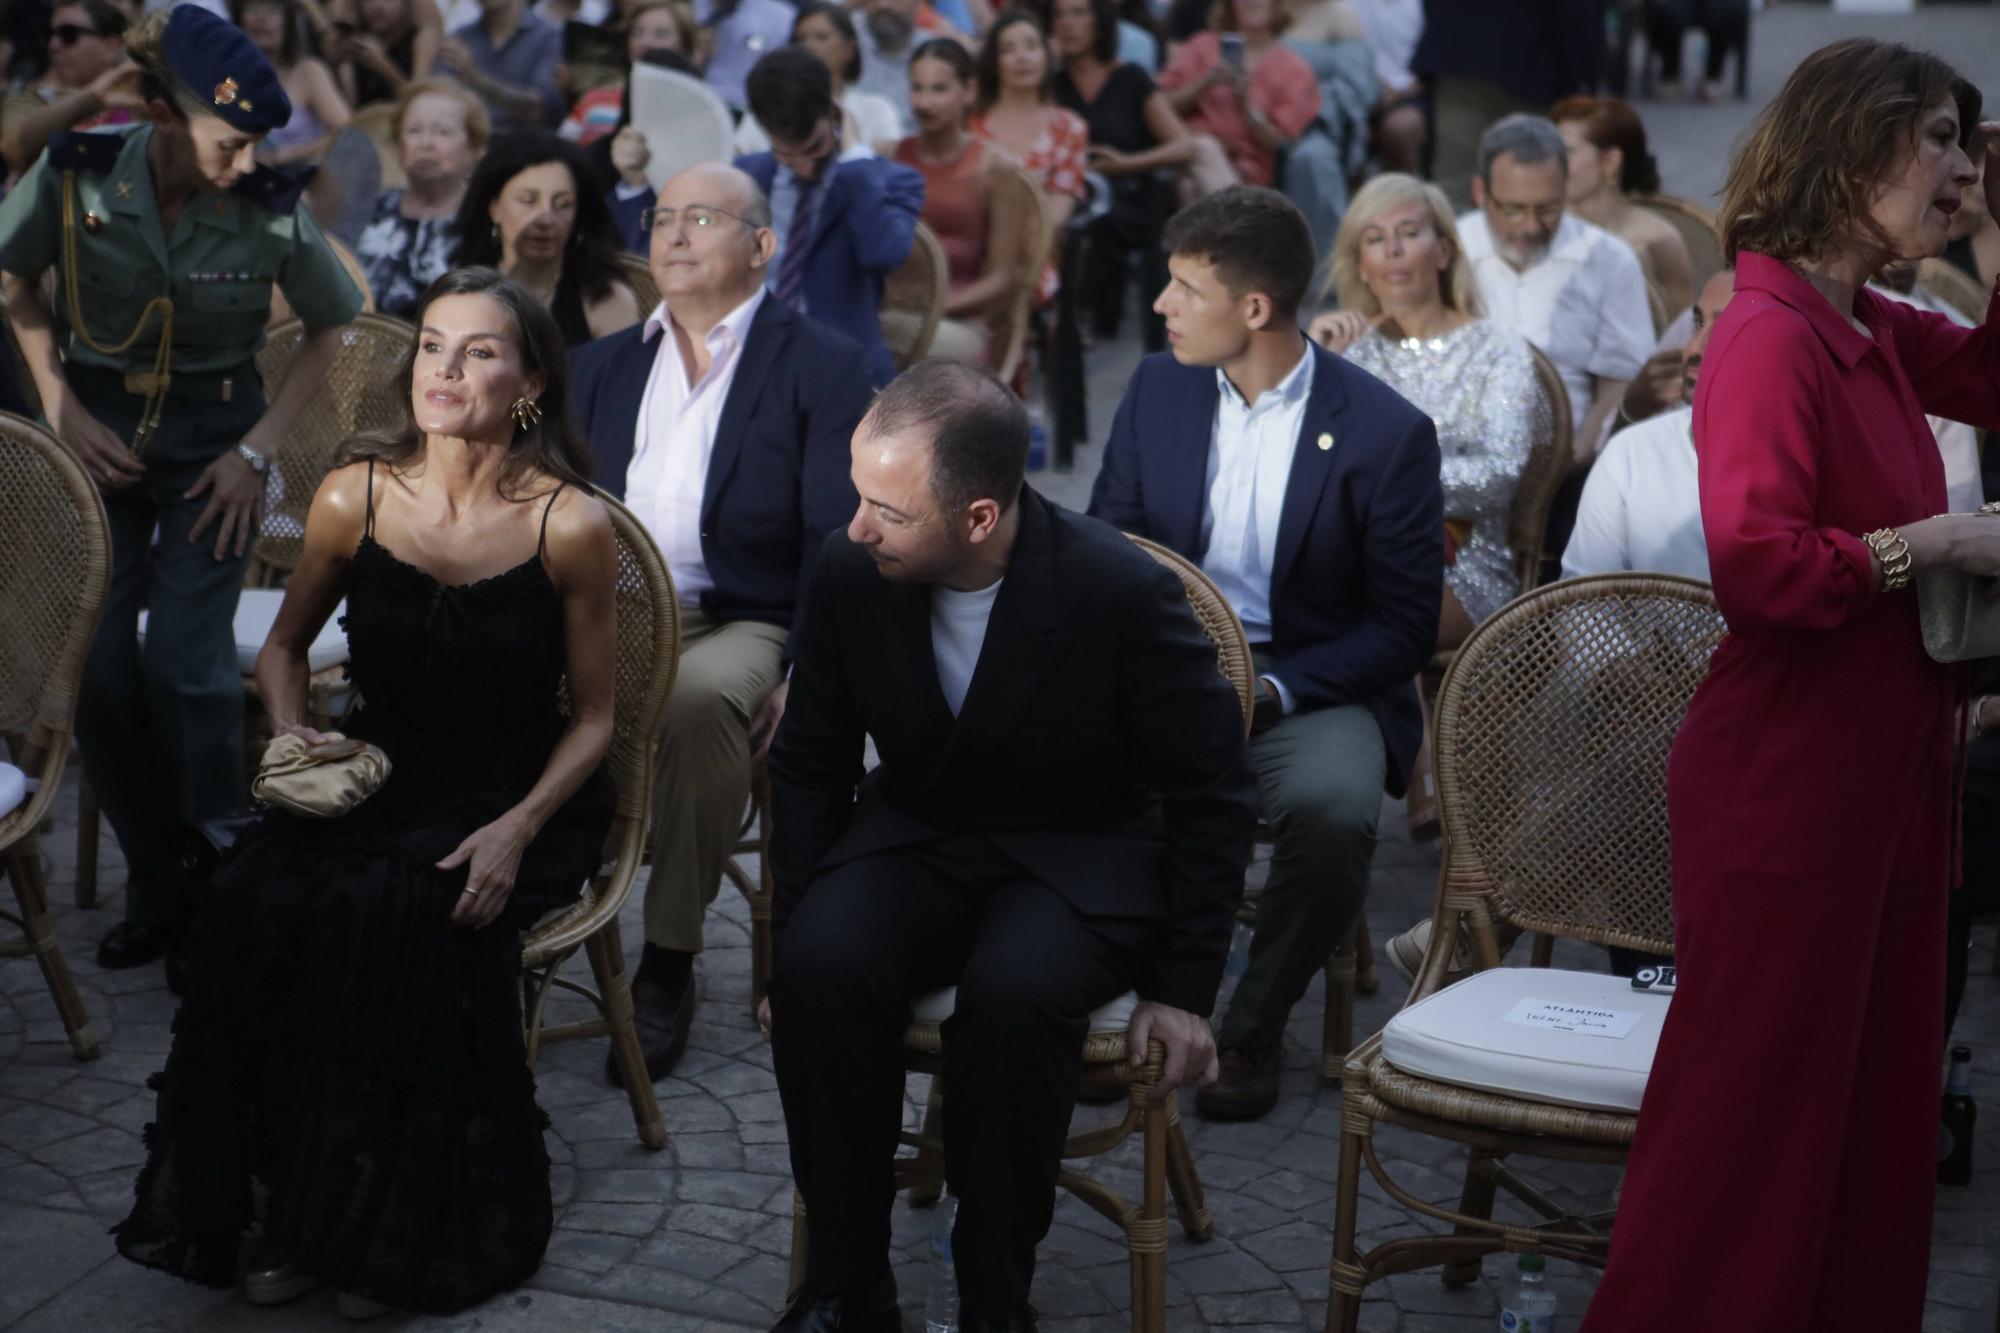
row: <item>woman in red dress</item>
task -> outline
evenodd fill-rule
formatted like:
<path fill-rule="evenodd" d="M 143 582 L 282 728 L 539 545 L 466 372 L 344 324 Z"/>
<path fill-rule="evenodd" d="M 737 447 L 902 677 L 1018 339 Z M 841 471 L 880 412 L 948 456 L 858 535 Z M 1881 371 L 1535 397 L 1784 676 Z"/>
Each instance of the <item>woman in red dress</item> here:
<path fill-rule="evenodd" d="M 1588 1333 L 1682 1330 L 1915 1330 L 1922 1319 L 1932 1207 L 1947 898 L 1955 873 L 1954 743 L 1965 689 L 1961 671 L 1932 663 L 1921 644 L 1912 574 L 1937 567 L 2000 575 L 2000 519 L 1947 515 L 1943 471 L 1924 413 L 2000 428 L 2000 307 L 1969 331 L 1862 290 L 1885 262 L 1939 254 L 1960 200 L 1984 161 L 1988 203 L 2000 204 L 2000 124 L 1978 124 L 1980 94 L 1935 56 L 1858 39 L 1826 47 L 1800 64 L 1732 163 L 1721 212 L 1724 249 L 1736 262 L 1736 296 L 1714 328 L 1694 409 L 1702 512 L 1716 596 L 1729 628 L 1677 737 L 1667 776 L 1679 982 L 1642 1106 L 1606 1273 L 1583 1325 Z"/>

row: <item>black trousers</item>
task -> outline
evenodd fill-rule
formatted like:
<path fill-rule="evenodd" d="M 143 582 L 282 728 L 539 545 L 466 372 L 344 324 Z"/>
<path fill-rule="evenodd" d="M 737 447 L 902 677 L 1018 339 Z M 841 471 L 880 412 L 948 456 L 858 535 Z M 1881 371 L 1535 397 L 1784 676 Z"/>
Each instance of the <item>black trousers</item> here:
<path fill-rule="evenodd" d="M 1158 920 L 1082 917 L 1056 890 L 1026 874 L 983 838 L 952 838 L 857 859 L 818 875 L 778 936 L 771 990 L 775 1070 L 786 1119 L 794 1176 L 808 1208 L 807 1291 L 818 1296 L 845 1291 L 872 1280 L 887 1268 L 894 1192 L 892 1163 L 903 1113 L 904 1073 L 901 1039 L 914 997 L 957 984 L 956 1012 L 943 1026 L 944 1136 L 947 1185 L 959 1203 L 952 1248 L 964 1311 L 995 1323 L 1010 1319 L 1029 1298 L 1036 1245 L 1049 1230 L 1061 1152 L 1075 1098 L 1089 1013 L 1134 986 L 1161 931 Z"/>
<path fill-rule="evenodd" d="M 1750 15 L 1747 0 L 1652 0 L 1648 40 L 1661 59 L 1660 77 L 1667 82 L 1677 82 L 1681 78 L 1682 38 L 1688 26 L 1705 30 L 1707 37 L 1704 77 L 1710 82 L 1720 82 L 1726 55 L 1742 46 L 1747 36 Z"/>

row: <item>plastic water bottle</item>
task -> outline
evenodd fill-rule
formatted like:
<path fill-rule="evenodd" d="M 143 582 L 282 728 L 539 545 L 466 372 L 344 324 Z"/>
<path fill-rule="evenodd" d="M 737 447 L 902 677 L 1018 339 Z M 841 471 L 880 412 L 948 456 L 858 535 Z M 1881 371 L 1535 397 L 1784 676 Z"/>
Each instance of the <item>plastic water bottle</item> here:
<path fill-rule="evenodd" d="M 1240 920 L 1235 925 L 1229 950 L 1225 962 L 1224 976 L 1229 981 L 1239 981 L 1246 971 L 1253 929 L 1251 925 Z"/>
<path fill-rule="evenodd" d="M 1038 409 L 1030 409 L 1030 443 L 1026 471 L 1040 471 L 1046 469 L 1048 462 L 1048 432 Z"/>
<path fill-rule="evenodd" d="M 1503 1296 L 1499 1324 L 1502 1333 L 1551 1333 L 1556 1327 L 1558 1297 L 1546 1282 L 1544 1256 L 1529 1252 L 1520 1256 L 1516 1276 Z"/>
<path fill-rule="evenodd" d="M 933 1272 L 926 1303 L 925 1333 L 957 1333 L 959 1322 L 959 1303 L 952 1252 L 951 1237 L 957 1211 L 957 1200 L 947 1193 L 938 1201 L 930 1245 Z"/>

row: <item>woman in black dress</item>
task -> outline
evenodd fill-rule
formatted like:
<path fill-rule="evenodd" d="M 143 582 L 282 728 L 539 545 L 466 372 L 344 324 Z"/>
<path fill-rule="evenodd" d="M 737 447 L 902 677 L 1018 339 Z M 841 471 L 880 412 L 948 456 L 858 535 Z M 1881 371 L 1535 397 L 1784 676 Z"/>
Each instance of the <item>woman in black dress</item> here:
<path fill-rule="evenodd" d="M 521 1282 L 536 1269 L 553 1226 L 548 1163 L 519 1021 L 520 931 L 575 899 L 601 862 L 613 795 L 601 762 L 612 738 L 616 549 L 607 514 L 589 492 L 587 451 L 570 424 L 565 351 L 547 310 L 495 270 L 447 273 L 425 295 L 403 381 L 411 418 L 395 436 L 357 439 L 314 497 L 303 557 L 257 665 L 257 685 L 276 732 L 327 739 L 302 724 L 308 646 L 344 595 L 353 680 L 364 702 L 345 729 L 383 749 L 394 767 L 382 788 L 339 819 L 273 812 L 245 833 L 221 868 L 187 945 L 187 983 L 132 1213 L 115 1231 L 125 1257 L 212 1286 L 238 1281 L 254 1304 L 279 1304 L 322 1282 L 338 1287 L 341 1312 L 360 1318 L 388 1307 L 453 1312 Z M 247 1272 L 239 1273 L 240 1242 L 253 1231 L 259 1241 Z"/>
<path fill-rule="evenodd" d="M 1117 15 L 1111 0 L 1055 0 L 1051 8 L 1052 45 L 1063 62 L 1053 81 L 1058 103 L 1083 117 L 1089 130 L 1089 168 L 1112 182 L 1113 205 L 1090 229 L 1090 259 L 1081 276 L 1080 304 L 1092 312 L 1099 335 L 1114 338 L 1123 302 L 1127 257 L 1136 251 L 1146 258 L 1147 303 L 1164 283 L 1164 260 L 1157 255 L 1161 230 L 1176 206 L 1174 174 L 1194 164 L 1198 145 L 1149 74 L 1139 66 L 1116 59 Z M 1145 345 L 1150 352 L 1164 347 L 1164 326 L 1156 315 L 1147 316 Z"/>
<path fill-rule="evenodd" d="M 548 132 L 503 134 L 494 141 L 474 172 L 454 225 L 459 239 L 454 266 L 494 266 L 541 301 L 553 315 L 566 347 L 572 347 L 637 324 L 642 313 L 618 263 L 620 241 L 585 150 Z"/>

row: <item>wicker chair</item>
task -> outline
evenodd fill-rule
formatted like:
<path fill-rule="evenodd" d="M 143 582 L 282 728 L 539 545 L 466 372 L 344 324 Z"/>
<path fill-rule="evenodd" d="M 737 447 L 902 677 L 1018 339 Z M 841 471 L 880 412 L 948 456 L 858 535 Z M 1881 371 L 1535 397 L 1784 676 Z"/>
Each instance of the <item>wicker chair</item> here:
<path fill-rule="evenodd" d="M 0 816 L 0 860 L 14 889 L 18 912 L 0 911 L 0 918 L 22 928 L 22 938 L 0 942 L 0 956 L 35 956 L 77 1058 L 93 1059 L 100 1045 L 57 942 L 37 837 L 60 788 L 80 679 L 108 587 L 111 559 L 107 517 L 96 487 L 70 453 L 43 428 L 11 414 L 0 414 L 0 569 L 0 631 L 7 649 L 0 653 L 0 726 L 18 770 L 5 770 L 9 789 L 22 777 L 30 784 Z"/>
<path fill-rule="evenodd" d="M 1171 1191 L 1183 1230 L 1195 1241 L 1209 1240 L 1215 1231 L 1180 1121 L 1177 1092 L 1157 1104 L 1150 1096 L 1163 1074 L 1164 1046 L 1153 1042 L 1146 1063 L 1128 1076 L 1124 1071 L 1131 995 L 1095 1014 L 1083 1048 L 1082 1090 L 1116 1089 L 1127 1092 L 1124 1116 L 1069 1135 L 1061 1153 L 1065 1160 L 1100 1156 L 1116 1149 L 1137 1131 L 1143 1140 L 1142 1199 L 1136 1207 L 1103 1183 L 1064 1168 L 1057 1184 L 1125 1231 L 1131 1263 L 1132 1302 L 1131 1327 L 1136 1333 L 1165 1333 L 1166 1200 Z M 904 1038 L 906 1069 L 932 1076 L 930 1100 L 922 1129 L 901 1136 L 917 1155 L 896 1160 L 897 1188 L 909 1190 L 913 1205 L 936 1200 L 943 1184 L 942 1105 L 942 1023 L 950 1014 L 952 991 L 921 998 Z M 1215 644 L 1219 667 L 1235 688 L 1248 729 L 1253 699 L 1254 668 L 1247 640 L 1233 609 L 1200 568 L 1162 546 L 1137 536 L 1129 539 L 1179 577 L 1199 623 Z M 796 1290 L 804 1279 L 807 1251 L 804 1202 L 795 1192 L 790 1288 Z"/>
<path fill-rule="evenodd" d="M 911 252 L 903 264 L 886 279 L 879 309 L 880 326 L 898 372 L 928 355 L 948 292 L 949 270 L 940 244 L 929 228 L 920 223 L 916 227 Z"/>
<path fill-rule="evenodd" d="M 360 291 L 363 299 L 361 311 L 373 313 L 376 308 L 372 290 L 365 271 L 358 259 L 341 241 L 329 235 L 323 238 Z M 294 321 L 295 317 L 281 288 L 274 283 L 267 328 L 273 330 Z"/>
<path fill-rule="evenodd" d="M 760 763 L 754 768 L 750 801 L 737 842 L 724 862 L 724 875 L 744 896 L 751 913 L 751 1009 L 754 1014 L 766 996 L 773 963 L 772 914 L 774 899 L 774 882 L 770 866 L 771 812 L 769 779 L 765 767 Z M 735 859 L 747 855 L 756 856 L 758 869 L 754 876 Z"/>
<path fill-rule="evenodd" d="M 1722 250 L 1715 217 L 1711 211 L 1689 199 L 1665 193 L 1633 196 L 1633 203 L 1658 215 L 1673 225 L 1681 235 L 1690 255 L 1694 288 L 1697 292 L 1707 280 L 1723 269 Z"/>
<path fill-rule="evenodd" d="M 302 554 L 306 514 L 342 443 L 358 433 L 394 428 L 404 411 L 397 371 L 415 333 L 409 325 L 387 316 L 365 312 L 341 330 L 341 345 L 322 385 L 295 416 L 276 462 L 275 481 L 256 545 L 252 582 L 240 595 L 235 621 L 246 696 L 254 700 L 254 682 L 250 664 L 275 618 L 283 593 L 273 585 L 295 568 Z M 331 726 L 337 700 L 346 689 L 344 644 L 330 646 L 308 678 L 309 720 L 317 727 Z M 98 813 L 94 796 L 86 785 L 79 804 L 76 899 L 79 908 L 96 906 Z M 275 395 L 283 381 L 305 330 L 296 320 L 271 330 L 256 360 L 268 393 Z M 259 749 L 256 728 L 246 734 L 246 749 Z"/>
<path fill-rule="evenodd" d="M 1984 323 L 1989 302 L 1989 291 L 1975 279 L 1957 267 L 1941 259 L 1930 258 L 1920 261 L 1916 278 L 1917 286 L 1947 303 L 1975 325 Z"/>
<path fill-rule="evenodd" d="M 1013 383 L 1026 347 L 1036 293 L 1053 243 L 1047 199 L 1040 185 L 1032 175 L 1017 165 L 1002 164 L 992 170 L 993 185 L 1006 204 L 1004 212 L 1022 222 L 1018 245 L 1016 286 L 1006 308 L 988 319 L 988 360 L 994 374 L 1004 385 Z"/>
<path fill-rule="evenodd" d="M 381 187 L 385 189 L 406 187 L 407 177 L 402 166 L 399 149 L 393 133 L 396 104 L 392 102 L 377 102 L 356 108 L 349 123 L 375 142 L 381 162 Z"/>
<path fill-rule="evenodd" d="M 545 919 L 523 938 L 524 1025 L 530 1064 L 545 1043 L 610 1035 L 641 1142 L 651 1150 L 665 1147 L 666 1133 L 633 1024 L 633 1010 L 618 920 L 644 856 L 660 725 L 676 673 L 679 641 L 678 606 L 662 556 L 641 523 L 623 506 L 599 492 L 611 516 L 618 547 L 614 738 L 607 762 L 618 791 L 615 818 L 607 842 L 608 860 L 576 904 Z M 551 991 L 558 988 L 586 997 L 598 1011 L 594 1018 L 557 1025 L 545 1023 L 545 1006 Z M 559 968 L 582 947 L 594 972 L 595 991 L 559 975 Z"/>
<path fill-rule="evenodd" d="M 1522 593 L 1533 589 L 1539 581 L 1541 567 L 1551 553 L 1546 550 L 1549 513 L 1557 492 L 1574 467 L 1572 407 L 1564 384 L 1554 365 L 1539 348 L 1530 347 L 1548 413 L 1548 430 L 1535 441 L 1518 482 L 1509 512 L 1508 541 L 1515 558 Z"/>
<path fill-rule="evenodd" d="M 1462 924 L 1472 938 L 1474 971 L 1500 966 L 1497 925 L 1659 953 L 1673 948 L 1664 774 L 1673 737 L 1724 627 L 1705 584 L 1668 576 L 1606 575 L 1569 580 L 1530 592 L 1486 620 L 1463 645 L 1445 679 L 1437 714 L 1436 748 L 1445 853 L 1429 948 L 1409 1000 L 1414 1004 L 1443 988 Z M 1328 1333 L 1353 1333 L 1367 1284 L 1387 1275 L 1441 1263 L 1451 1286 L 1475 1281 L 1485 1253 L 1530 1250 L 1599 1265 L 1608 1241 L 1608 1218 L 1568 1213 L 1516 1177 L 1504 1160 L 1512 1154 L 1612 1164 L 1624 1161 L 1637 1115 L 1550 1104 L 1412 1076 L 1387 1063 L 1378 1034 L 1352 1053 L 1345 1071 Z M 1391 1178 L 1372 1139 L 1376 1124 L 1390 1124 L 1468 1146 L 1470 1157 L 1458 1208 L 1423 1200 Z M 1393 1239 L 1362 1256 L 1356 1245 L 1363 1162 L 1390 1199 L 1455 1229 Z M 1547 1221 L 1524 1225 L 1493 1220 L 1496 1188 L 1517 1196 Z M 1548 949 L 1538 942 L 1536 964 L 1546 965 Z"/>
<path fill-rule="evenodd" d="M 623 277 L 635 294 L 642 323 L 660 303 L 661 297 L 646 257 L 630 253 L 621 253 L 618 257 Z"/>

